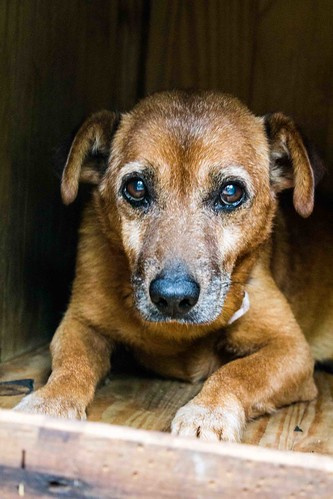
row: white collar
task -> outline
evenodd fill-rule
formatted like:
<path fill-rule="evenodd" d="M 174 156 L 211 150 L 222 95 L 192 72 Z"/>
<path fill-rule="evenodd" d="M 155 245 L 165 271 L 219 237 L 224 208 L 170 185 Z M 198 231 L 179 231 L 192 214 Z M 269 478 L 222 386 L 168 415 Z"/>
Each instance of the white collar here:
<path fill-rule="evenodd" d="M 250 307 L 250 302 L 249 297 L 247 292 L 245 290 L 243 300 L 241 306 L 232 316 L 229 320 L 228 323 L 228 325 L 232 324 L 234 322 L 244 315 L 249 309 Z"/>

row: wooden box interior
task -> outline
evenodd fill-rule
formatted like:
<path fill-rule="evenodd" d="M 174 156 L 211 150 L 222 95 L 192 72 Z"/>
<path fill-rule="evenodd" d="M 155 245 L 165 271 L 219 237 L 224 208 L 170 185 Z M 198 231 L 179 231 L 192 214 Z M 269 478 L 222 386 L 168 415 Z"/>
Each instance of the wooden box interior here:
<path fill-rule="evenodd" d="M 66 307 L 74 272 L 75 252 L 80 215 L 88 193 L 82 191 L 76 204 L 67 208 L 61 204 L 58 179 L 52 166 L 55 149 L 79 122 L 90 113 L 101 109 L 128 110 L 142 96 L 162 89 L 195 87 L 219 89 L 237 95 L 258 115 L 279 110 L 293 116 L 319 148 L 329 172 L 318 192 L 332 203 L 333 117 L 332 83 L 333 65 L 333 6 L 331 0 L 296 0 L 287 4 L 284 0 L 208 0 L 92 0 L 71 0 L 52 2 L 45 0 L 1 0 L 0 5 L 0 274 L 0 490 L 2 497 L 65 495 L 69 497 L 134 497 L 141 493 L 143 497 L 189 497 L 256 494 L 261 497 L 331 497 L 333 488 L 333 382 L 333 376 L 324 372 L 315 372 L 320 395 L 314 402 L 295 404 L 253 421 L 248 425 L 242 446 L 215 445 L 173 438 L 167 433 L 174 413 L 201 388 L 199 384 L 192 385 L 131 372 L 113 374 L 99 390 L 88 412 L 88 423 L 58 421 L 8 412 L 29 388 L 14 381 L 33 379 L 35 389 L 46 381 L 50 368 L 48 343 Z"/>

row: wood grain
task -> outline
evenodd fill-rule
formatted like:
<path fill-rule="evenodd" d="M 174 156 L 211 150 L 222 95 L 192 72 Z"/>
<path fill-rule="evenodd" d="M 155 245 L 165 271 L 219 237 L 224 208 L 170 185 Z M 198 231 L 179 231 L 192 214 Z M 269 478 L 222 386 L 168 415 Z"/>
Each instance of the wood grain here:
<path fill-rule="evenodd" d="M 92 421 L 98 421 L 150 430 L 169 431 L 171 422 L 176 411 L 189 400 L 195 396 L 201 388 L 200 384 L 191 384 L 161 379 L 141 378 L 134 378 L 130 376 L 122 375 L 112 376 L 109 382 L 99 390 L 93 403 L 89 409 L 89 414 L 88 419 Z"/>
<path fill-rule="evenodd" d="M 103 0 L 88 2 L 78 0 L 50 2 L 46 0 L 2 0 L 0 4 L 0 166 L 0 359 L 5 360 L 46 342 L 52 334 L 65 308 L 72 275 L 79 213 L 76 207 L 63 208 L 60 199 L 58 181 L 52 170 L 53 149 L 89 114 L 104 107 L 118 109 L 130 107 L 137 98 L 143 27 L 144 0 L 113 1 Z"/>
<path fill-rule="evenodd" d="M 255 49 L 253 57 L 253 70 L 251 76 L 252 89 L 249 104 L 252 109 L 259 114 L 280 110 L 292 116 L 302 127 L 307 136 L 319 147 L 332 173 L 333 145 L 331 132 L 326 133 L 332 127 L 330 112 L 333 102 L 332 84 L 333 68 L 333 33 L 332 29 L 333 17 L 332 1 L 328 0 L 317 2 L 310 0 L 295 0 L 289 3 L 287 9 L 285 0 L 259 0 L 255 34 Z M 333 179 L 332 174 L 323 185 L 324 190 L 333 190 Z"/>
<path fill-rule="evenodd" d="M 233 93 L 248 101 L 251 85 L 251 73 L 253 53 L 254 33 L 257 1 L 251 0 L 238 0 L 231 2 L 196 0 L 192 1 L 172 0 L 160 0 L 151 4 L 146 66 L 145 88 L 147 93 L 157 90 L 175 88 L 214 88 Z"/>
<path fill-rule="evenodd" d="M 304 452 L 312 452 L 333 455 L 333 424 L 332 420 L 333 410 L 333 376 L 322 372 L 316 372 L 315 377 L 316 383 L 319 390 L 319 394 L 317 399 L 310 403 L 298 403 L 281 409 L 275 414 L 271 416 L 265 416 L 254 421 L 249 425 L 245 434 L 244 442 L 277 449 L 290 450 Z M 303 431 L 294 431 L 297 428 Z"/>
<path fill-rule="evenodd" d="M 111 497 L 117 498 L 128 497 L 162 498 L 173 497 L 199 498 L 208 497 L 268 497 L 272 498 L 289 497 L 330 497 L 333 485 L 333 459 L 328 457 L 308 455 L 306 460 L 301 454 L 274 451 L 251 446 L 221 443 L 215 444 L 158 433 L 95 423 L 59 420 L 33 415 L 23 415 L 2 410 L 0 414 L 0 439 L 3 444 L 0 449 L 1 496 L 8 498 L 17 497 L 18 493 L 28 498 L 61 496 L 98 498 Z"/>
<path fill-rule="evenodd" d="M 202 384 L 191 384 L 140 375 L 139 376 L 124 374 L 112 374 L 109 380 L 98 390 L 93 403 L 89 408 L 88 417 L 90 421 L 108 423 L 149 430 L 168 432 L 173 416 L 179 408 L 196 395 Z M 318 399 L 310 403 L 298 403 L 281 409 L 271 416 L 264 416 L 249 423 L 244 435 L 243 443 L 276 449 L 333 455 L 333 376 L 322 372 L 316 372 L 316 381 L 319 391 Z M 0 381 L 27 378 L 34 378 L 36 389 L 46 382 L 50 369 L 50 358 L 48 350 L 44 348 L 10 362 L 0 365 Z M 0 407 L 8 409 L 17 404 L 22 397 L 18 396 L 2 396 L 0 400 Z M 303 431 L 295 431 L 296 426 Z"/>
<path fill-rule="evenodd" d="M 29 378 L 34 380 L 34 389 L 36 390 L 45 384 L 51 371 L 51 358 L 47 347 L 42 347 L 33 352 L 17 357 L 15 360 L 0 364 L 0 381 L 10 381 Z M 0 408 L 9 409 L 15 406 L 23 397 L 19 395 L 12 396 L 0 396 Z"/>

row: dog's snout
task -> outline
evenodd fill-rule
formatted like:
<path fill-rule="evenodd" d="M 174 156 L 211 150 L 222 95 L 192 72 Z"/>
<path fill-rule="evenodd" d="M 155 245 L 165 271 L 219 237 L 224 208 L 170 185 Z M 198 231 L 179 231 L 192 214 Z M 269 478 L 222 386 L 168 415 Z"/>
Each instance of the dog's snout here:
<path fill-rule="evenodd" d="M 169 273 L 167 274 L 162 274 L 151 282 L 149 291 L 151 300 L 161 313 L 172 318 L 179 318 L 183 316 L 193 308 L 199 299 L 200 291 L 200 285 L 192 279 L 188 274 Z"/>

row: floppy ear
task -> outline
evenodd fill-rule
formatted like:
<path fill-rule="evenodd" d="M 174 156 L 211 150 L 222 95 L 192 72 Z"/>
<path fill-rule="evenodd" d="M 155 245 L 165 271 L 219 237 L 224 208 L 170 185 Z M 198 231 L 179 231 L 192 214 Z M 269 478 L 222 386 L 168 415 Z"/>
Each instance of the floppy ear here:
<path fill-rule="evenodd" d="M 286 189 L 294 187 L 293 200 L 294 206 L 297 212 L 303 217 L 307 217 L 312 213 L 314 202 L 314 191 L 316 183 L 320 180 L 325 170 L 322 162 L 314 147 L 310 146 L 307 141 L 298 130 L 294 122 L 282 113 L 275 113 L 264 116 L 264 123 L 269 141 L 270 149 L 270 172 L 272 188 L 276 193 Z"/>
<path fill-rule="evenodd" d="M 74 201 L 77 195 L 78 187 L 80 181 L 97 185 L 101 179 L 106 169 L 113 134 L 119 121 L 119 114 L 107 111 L 101 111 L 92 115 L 85 121 L 76 134 L 71 146 L 63 172 L 61 186 L 61 191 L 63 202 L 68 205 Z"/>

